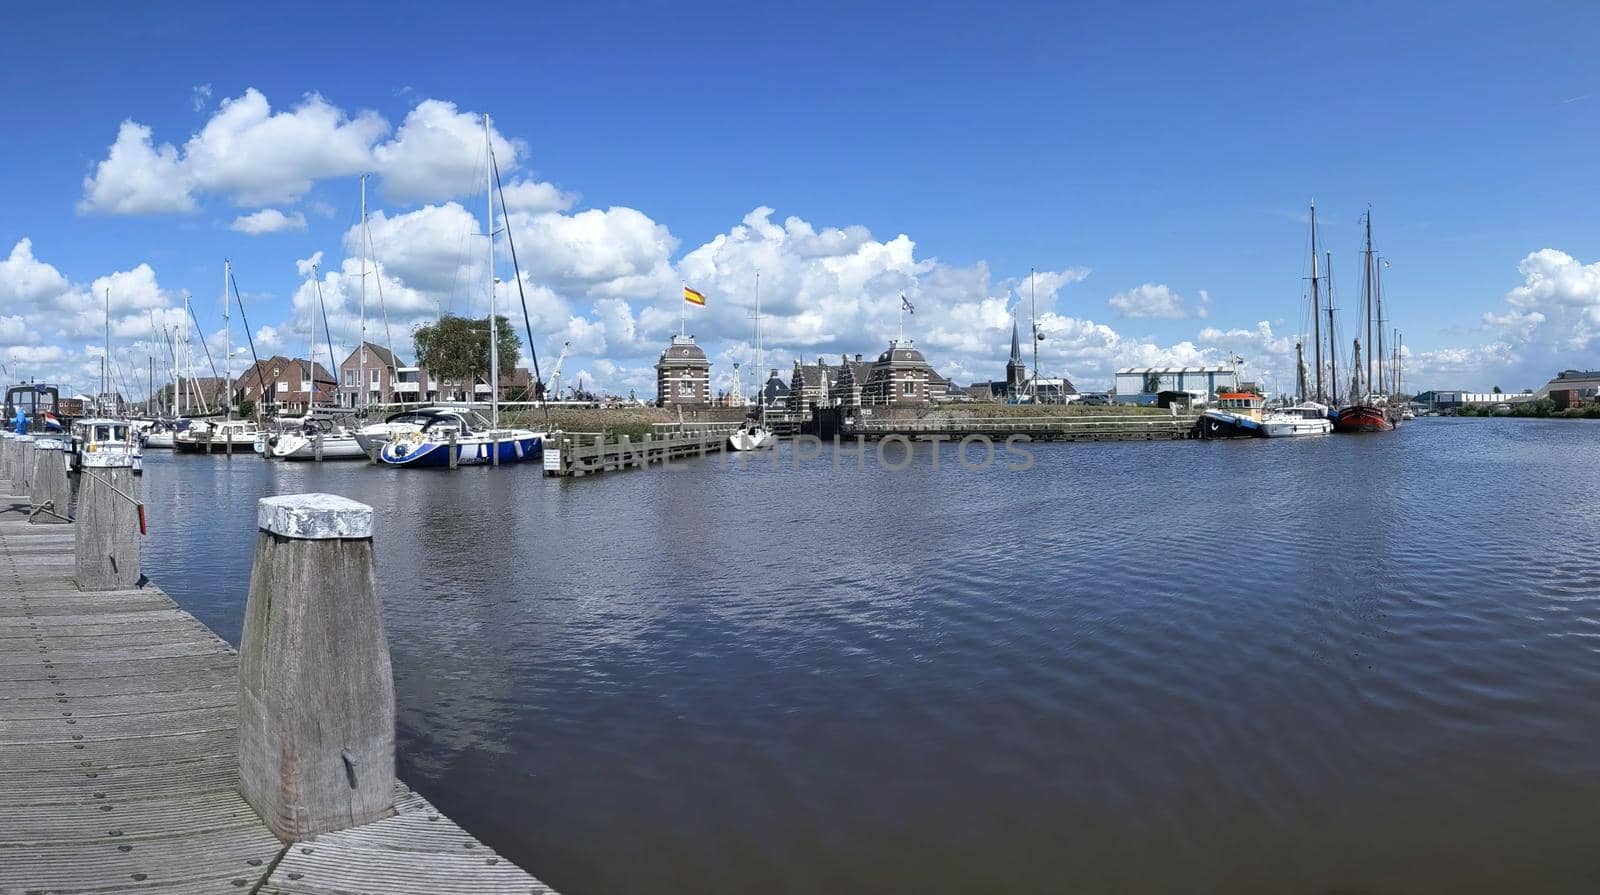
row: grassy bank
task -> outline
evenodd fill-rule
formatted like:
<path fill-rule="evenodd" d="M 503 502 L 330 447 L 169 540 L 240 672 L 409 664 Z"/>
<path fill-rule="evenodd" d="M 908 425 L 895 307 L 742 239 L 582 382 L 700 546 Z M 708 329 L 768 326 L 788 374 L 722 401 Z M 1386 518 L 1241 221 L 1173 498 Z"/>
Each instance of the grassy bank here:
<path fill-rule="evenodd" d="M 1552 400 L 1545 399 L 1511 405 L 1507 410 L 1495 410 L 1491 405 L 1473 405 L 1460 408 L 1455 415 L 1466 417 L 1491 417 L 1560 418 L 1583 419 L 1600 419 L 1600 406 L 1595 405 L 1558 410 Z"/>

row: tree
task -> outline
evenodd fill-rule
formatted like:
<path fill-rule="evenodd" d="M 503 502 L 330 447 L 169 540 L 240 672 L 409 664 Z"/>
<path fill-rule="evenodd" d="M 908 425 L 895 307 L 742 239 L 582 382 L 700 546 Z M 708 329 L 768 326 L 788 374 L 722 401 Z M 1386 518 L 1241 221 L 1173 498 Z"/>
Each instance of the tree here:
<path fill-rule="evenodd" d="M 1492 388 L 1492 394 L 1502 394 L 1502 390 L 1500 386 L 1497 385 Z"/>
<path fill-rule="evenodd" d="M 238 402 L 237 411 L 241 419 L 248 419 L 255 415 L 256 406 L 254 400 L 247 398 L 243 398 Z"/>
<path fill-rule="evenodd" d="M 434 324 L 419 325 L 412 332 L 419 365 L 427 367 L 432 375 L 441 379 L 474 383 L 479 377 L 487 381 L 490 365 L 488 317 L 475 320 L 446 314 Z M 499 349 L 499 366 L 502 373 L 514 369 L 520 357 L 520 343 L 504 315 L 498 315 L 497 322 Z"/>

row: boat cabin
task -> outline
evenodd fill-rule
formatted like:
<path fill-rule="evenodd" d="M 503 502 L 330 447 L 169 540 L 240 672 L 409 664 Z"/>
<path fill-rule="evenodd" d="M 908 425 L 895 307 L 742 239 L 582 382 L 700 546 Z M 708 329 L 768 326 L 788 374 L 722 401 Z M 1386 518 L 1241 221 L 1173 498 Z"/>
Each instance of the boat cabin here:
<path fill-rule="evenodd" d="M 82 419 L 73 422 L 71 432 L 72 440 L 77 450 L 93 452 L 114 445 L 125 447 L 132 442 L 131 427 L 128 421 L 107 419 Z"/>
<path fill-rule="evenodd" d="M 1264 399 L 1258 394 L 1247 392 L 1219 392 L 1212 408 L 1260 420 L 1264 405 Z"/>

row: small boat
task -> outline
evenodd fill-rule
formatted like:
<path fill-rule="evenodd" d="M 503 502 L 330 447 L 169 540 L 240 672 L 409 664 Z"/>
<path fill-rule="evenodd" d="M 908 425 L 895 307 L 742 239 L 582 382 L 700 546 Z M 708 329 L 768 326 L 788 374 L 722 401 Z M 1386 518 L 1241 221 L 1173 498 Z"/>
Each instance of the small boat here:
<path fill-rule="evenodd" d="M 73 470 L 81 468 L 83 456 L 87 454 L 121 454 L 130 457 L 135 474 L 142 474 L 142 446 L 130 421 L 104 418 L 87 418 L 78 420 L 72 424 L 70 446 L 70 462 Z"/>
<path fill-rule="evenodd" d="M 1307 401 L 1265 413 L 1261 423 L 1261 434 L 1267 437 L 1292 437 L 1326 435 L 1332 433 L 1333 425 L 1329 418 L 1329 408 L 1319 403 Z"/>
<path fill-rule="evenodd" d="M 741 452 L 759 450 L 769 447 L 775 440 L 774 434 L 765 424 L 766 403 L 761 397 L 758 390 L 757 403 L 758 409 L 756 417 L 744 421 L 740 428 L 731 434 L 728 439 L 728 446 L 732 451 Z M 762 320 L 759 289 L 760 275 L 757 271 L 755 281 L 755 335 L 756 369 L 758 373 L 765 369 L 761 325 Z M 735 364 L 735 374 L 737 377 L 737 364 Z"/>
<path fill-rule="evenodd" d="M 457 412 L 439 412 L 417 431 L 396 434 L 383 445 L 379 454 L 380 461 L 390 466 L 447 468 L 453 465 L 473 465 L 504 464 L 535 460 L 541 458 L 544 435 L 527 429 L 493 428 L 474 429 L 464 414 Z"/>
<path fill-rule="evenodd" d="M 159 420 L 142 436 L 145 448 L 171 450 L 174 446 L 174 439 L 176 434 L 189 427 L 190 421 L 185 419 L 176 419 L 172 420 Z"/>
<path fill-rule="evenodd" d="M 775 439 L 775 435 L 764 423 L 757 419 L 747 419 L 738 429 L 729 435 L 729 448 L 734 451 L 751 451 L 763 449 L 771 445 Z"/>
<path fill-rule="evenodd" d="M 1219 392 L 1215 403 L 1203 412 L 1198 422 L 1201 437 L 1212 438 L 1257 437 L 1263 435 L 1262 427 L 1264 401 L 1260 395 L 1248 392 Z"/>
<path fill-rule="evenodd" d="M 174 436 L 172 445 L 176 451 L 188 453 L 201 453 L 209 450 L 224 450 L 230 439 L 235 451 L 242 451 L 251 447 L 257 439 L 258 429 L 254 422 L 249 420 L 209 420 L 205 421 L 192 421 L 188 427 Z"/>
<path fill-rule="evenodd" d="M 1415 420 L 1417 415 L 1416 413 L 1410 405 L 1407 405 L 1401 408 L 1401 420 L 1406 421 Z"/>

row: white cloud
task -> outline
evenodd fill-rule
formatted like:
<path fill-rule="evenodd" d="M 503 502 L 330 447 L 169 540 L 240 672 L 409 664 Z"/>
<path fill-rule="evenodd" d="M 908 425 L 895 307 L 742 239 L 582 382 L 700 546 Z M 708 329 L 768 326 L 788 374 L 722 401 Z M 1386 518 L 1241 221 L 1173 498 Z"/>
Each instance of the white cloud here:
<path fill-rule="evenodd" d="M 273 112 L 265 95 L 251 87 L 241 97 L 226 99 L 202 130 L 184 145 L 184 169 L 198 189 L 230 195 L 238 205 L 253 206 L 290 202 L 305 194 L 315 179 L 356 174 L 372 165 L 371 145 L 389 130 L 386 122 L 374 112 L 364 111 L 351 118 L 314 92 L 290 110 Z"/>
<path fill-rule="evenodd" d="M 275 208 L 268 208 L 254 213 L 240 216 L 233 221 L 229 229 L 251 235 L 258 235 L 291 230 L 303 230 L 307 227 L 304 213 L 296 212 L 290 216 Z"/>
<path fill-rule="evenodd" d="M 0 303 L 8 310 L 16 309 L 20 305 L 37 303 L 63 293 L 68 289 L 69 282 L 54 266 L 40 261 L 34 257 L 31 239 L 22 238 L 13 247 L 7 258 L 0 262 Z"/>
<path fill-rule="evenodd" d="M 558 213 L 531 214 L 513 213 L 510 217 L 520 262 L 537 281 L 544 282 L 561 292 L 580 292 L 596 297 L 620 297 L 662 295 L 677 288 L 669 258 L 679 243 L 669 230 L 633 208 L 615 207 L 603 210 L 591 209 L 569 215 Z"/>
<path fill-rule="evenodd" d="M 1109 306 L 1117 312 L 1120 317 L 1136 319 L 1154 318 L 1159 319 L 1185 319 L 1190 315 L 1183 297 L 1165 285 L 1147 283 L 1115 295 L 1109 301 Z"/>
<path fill-rule="evenodd" d="M 169 144 L 153 145 L 151 128 L 132 121 L 124 121 L 106 159 L 99 162 L 93 175 L 86 177 L 83 183 L 84 195 L 77 206 L 79 212 L 127 215 L 194 212 L 197 206 L 190 194 L 190 184 L 175 148 Z"/>
<path fill-rule="evenodd" d="M 566 211 L 576 203 L 578 197 L 574 194 L 564 192 L 552 184 L 530 180 L 523 180 L 506 184 L 504 188 L 504 200 L 506 209 L 513 213 L 522 212 L 533 214 L 555 211 Z"/>
<path fill-rule="evenodd" d="M 210 98 L 212 95 L 212 85 L 209 83 L 201 85 L 197 85 L 191 88 L 191 106 L 196 113 L 203 112 L 209 104 Z"/>
<path fill-rule="evenodd" d="M 454 103 L 430 98 L 421 102 L 408 113 L 391 141 L 375 147 L 372 154 L 376 168 L 381 174 L 384 195 L 398 202 L 434 201 L 452 198 L 483 190 L 486 183 L 487 160 L 481 115 L 459 111 Z M 491 138 L 502 179 L 517 166 L 523 148 L 519 144 L 506 139 L 491 125 Z"/>

